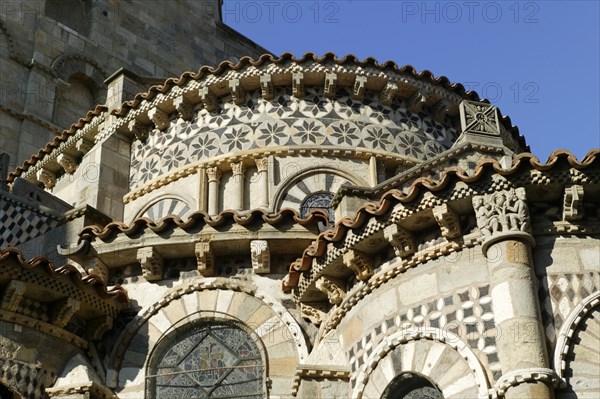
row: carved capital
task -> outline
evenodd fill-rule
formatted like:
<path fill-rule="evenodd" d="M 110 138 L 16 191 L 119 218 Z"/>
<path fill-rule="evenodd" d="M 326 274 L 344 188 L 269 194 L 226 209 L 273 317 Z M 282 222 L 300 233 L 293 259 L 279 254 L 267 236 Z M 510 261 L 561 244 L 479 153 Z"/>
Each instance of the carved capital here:
<path fill-rule="evenodd" d="M 244 175 L 245 169 L 244 165 L 242 161 L 238 162 L 234 162 L 230 163 L 230 165 L 232 172 L 234 176 L 242 176 Z"/>
<path fill-rule="evenodd" d="M 58 327 L 63 328 L 67 326 L 67 325 L 75 314 L 80 308 L 80 302 L 71 297 L 67 297 L 56 302 L 52 306 L 51 311 L 51 315 L 52 323 Z"/>
<path fill-rule="evenodd" d="M 0 308 L 12 312 L 17 312 L 24 297 L 26 290 L 26 283 L 16 280 L 11 280 L 6 288 L 2 297 L 2 301 L 0 305 Z"/>
<path fill-rule="evenodd" d="M 229 87 L 233 102 L 237 105 L 243 105 L 246 101 L 246 93 L 241 84 L 240 79 L 230 79 L 229 82 Z"/>
<path fill-rule="evenodd" d="M 292 75 L 292 88 L 293 96 L 299 98 L 305 97 L 304 96 L 304 74 L 300 72 L 294 72 Z"/>
<path fill-rule="evenodd" d="M 374 267 L 368 255 L 364 253 L 357 250 L 350 250 L 343 255 L 343 261 L 345 266 L 352 270 L 355 274 L 357 279 L 361 281 L 365 281 L 373 275 L 374 271 Z"/>
<path fill-rule="evenodd" d="M 467 100 L 463 100 L 459 105 L 462 129 L 463 133 L 473 133 L 500 136 L 499 112 L 498 112 L 497 108 L 489 104 Z"/>
<path fill-rule="evenodd" d="M 258 274 L 263 274 L 270 273 L 270 254 L 268 242 L 265 240 L 254 240 L 250 242 L 251 255 L 251 259 L 254 272 Z"/>
<path fill-rule="evenodd" d="M 322 292 L 327 295 L 329 301 L 332 305 L 336 305 L 341 303 L 344 299 L 346 294 L 342 283 L 338 281 L 328 277 L 323 276 L 315 281 L 315 287 Z"/>
<path fill-rule="evenodd" d="M 357 75 L 353 86 L 352 94 L 352 98 L 356 100 L 360 100 L 364 99 L 365 89 L 365 87 L 367 82 L 367 78 L 368 77 L 364 76 Z"/>
<path fill-rule="evenodd" d="M 395 251 L 396 255 L 402 258 L 408 257 L 416 252 L 416 244 L 412 233 L 396 224 L 392 224 L 385 227 L 384 230 L 384 237 L 393 247 Z"/>
<path fill-rule="evenodd" d="M 91 149 L 93 147 L 94 143 L 88 140 L 86 140 L 82 138 L 78 139 L 75 144 L 75 149 L 80 152 L 84 154 L 88 153 Z"/>
<path fill-rule="evenodd" d="M 473 197 L 472 201 L 477 219 L 477 224 L 484 238 L 487 239 L 497 234 L 511 232 L 518 232 L 531 233 L 530 219 L 525 194 L 525 188 L 511 189 L 504 191 L 499 191 L 491 194 Z"/>
<path fill-rule="evenodd" d="M 195 251 L 197 262 L 197 268 L 200 274 L 205 277 L 209 277 L 215 275 L 215 267 L 214 256 L 212 253 L 209 242 L 198 242 L 195 246 Z"/>
<path fill-rule="evenodd" d="M 167 129 L 169 125 L 169 115 L 157 107 L 153 107 L 148 113 L 148 118 L 153 122 L 157 129 L 162 130 L 160 131 Z"/>
<path fill-rule="evenodd" d="M 383 104 L 388 106 L 392 104 L 394 97 L 398 91 L 398 85 L 392 82 L 388 82 L 381 92 L 380 96 L 380 100 Z"/>
<path fill-rule="evenodd" d="M 503 397 L 510 388 L 526 383 L 542 382 L 550 386 L 556 387 L 560 384 L 560 379 L 558 375 L 554 370 L 546 368 L 528 368 L 524 369 L 520 369 L 512 371 L 501 376 L 495 384 L 495 388 L 498 396 Z"/>
<path fill-rule="evenodd" d="M 63 153 L 58 155 L 57 159 L 57 163 L 64 169 L 66 173 L 72 174 L 76 171 L 77 163 L 74 157 L 70 156 L 66 154 Z"/>
<path fill-rule="evenodd" d="M 188 121 L 193 118 L 193 105 L 189 102 L 182 96 L 177 96 L 173 101 L 173 105 L 182 119 Z"/>
<path fill-rule="evenodd" d="M 273 99 L 274 95 L 274 90 L 272 80 L 272 76 L 269 74 L 265 75 L 261 75 L 260 78 L 261 95 L 263 99 L 268 100 L 269 100 Z"/>
<path fill-rule="evenodd" d="M 324 85 L 324 95 L 329 98 L 330 98 L 334 97 L 336 93 L 337 79 L 337 74 L 333 73 L 326 73 Z"/>
<path fill-rule="evenodd" d="M 199 95 L 201 99 L 203 105 L 206 110 L 210 112 L 215 111 L 217 108 L 217 99 L 215 95 L 211 93 L 208 87 L 202 87 L 199 91 Z"/>
<path fill-rule="evenodd" d="M 208 178 L 208 182 L 218 182 L 220 179 L 221 175 L 221 171 L 218 167 L 214 166 L 215 167 L 210 167 L 206 168 L 206 173 Z"/>
<path fill-rule="evenodd" d="M 309 320 L 314 324 L 318 326 L 322 323 L 328 310 L 328 303 L 322 302 L 312 302 L 310 303 L 301 303 L 300 306 L 301 314 L 303 318 L 307 318 Z"/>
<path fill-rule="evenodd" d="M 564 196 L 563 201 L 563 220 L 568 221 L 573 221 L 582 219 L 584 215 L 584 211 L 583 202 L 584 191 L 583 186 L 579 185 L 574 185 L 565 188 Z"/>
<path fill-rule="evenodd" d="M 128 123 L 128 127 L 129 131 L 133 134 L 135 138 L 143 142 L 147 140 L 149 133 L 150 127 L 149 125 L 145 125 L 140 122 L 136 120 L 133 120 Z"/>
<path fill-rule="evenodd" d="M 437 222 L 440 227 L 442 235 L 443 236 L 449 239 L 455 238 L 461 236 L 461 231 L 460 220 L 457 214 L 446 204 L 442 204 L 433 208 L 433 215 Z"/>
<path fill-rule="evenodd" d="M 268 169 L 268 158 L 256 158 L 255 161 L 257 168 L 259 172 L 266 172 Z"/>
<path fill-rule="evenodd" d="M 163 267 L 164 263 L 162 257 L 154 247 L 144 247 L 138 249 L 137 254 L 137 258 L 142 268 L 144 278 L 149 281 L 154 281 L 161 280 L 163 276 Z"/>
<path fill-rule="evenodd" d="M 47 169 L 41 168 L 36 172 L 36 176 L 37 180 L 43 183 L 44 187 L 48 189 L 50 189 L 54 187 L 56 183 L 56 174 L 51 171 Z"/>

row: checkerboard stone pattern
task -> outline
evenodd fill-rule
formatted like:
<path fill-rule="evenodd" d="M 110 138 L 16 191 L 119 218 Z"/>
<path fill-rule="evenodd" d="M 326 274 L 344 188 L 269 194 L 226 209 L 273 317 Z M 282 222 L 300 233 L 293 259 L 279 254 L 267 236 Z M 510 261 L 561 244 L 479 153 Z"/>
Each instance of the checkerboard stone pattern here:
<path fill-rule="evenodd" d="M 60 219 L 54 218 L 52 216 L 40 213 L 35 210 L 20 204 L 15 201 L 10 201 L 0 194 L 0 248 L 18 245 L 45 233 L 63 223 Z"/>
<path fill-rule="evenodd" d="M 436 299 L 416 305 L 403 312 L 391 317 L 375 328 L 352 347 L 349 352 L 349 356 L 353 375 L 357 375 L 356 371 L 363 367 L 373 350 L 385 336 L 402 330 L 409 335 L 432 328 L 455 334 L 465 341 L 488 370 L 490 370 L 494 379 L 498 378 L 501 374 L 500 363 L 497 355 L 496 342 L 497 333 L 492 308 L 492 303 L 489 284 L 470 288 Z"/>
<path fill-rule="evenodd" d="M 594 292 L 600 289 L 600 272 L 585 272 L 583 273 L 566 273 L 550 274 L 541 278 L 540 285 L 540 292 L 542 307 L 541 311 L 546 337 L 553 347 L 556 343 L 557 333 L 563 325 L 564 321 L 575 307 L 585 298 Z"/>

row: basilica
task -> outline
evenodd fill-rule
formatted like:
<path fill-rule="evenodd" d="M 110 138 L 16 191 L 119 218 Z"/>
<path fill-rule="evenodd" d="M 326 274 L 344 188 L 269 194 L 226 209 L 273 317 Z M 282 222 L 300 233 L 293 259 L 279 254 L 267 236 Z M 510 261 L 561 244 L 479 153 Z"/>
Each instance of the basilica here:
<path fill-rule="evenodd" d="M 52 81 L 51 100 L 38 104 L 29 96 L 0 106 L 0 398 L 21 399 L 359 398 L 406 399 L 598 398 L 600 386 L 600 148 L 579 159 L 563 149 L 538 160 L 512 120 L 487 100 L 442 76 L 389 62 L 351 56 L 271 54 L 222 23 L 217 0 L 205 0 L 202 10 L 213 19 L 203 27 L 222 44 L 189 49 L 189 72 L 181 72 L 181 59 L 159 51 L 140 60 L 139 48 L 111 53 L 100 38 L 105 18 L 114 18 L 131 31 L 145 17 L 128 9 L 115 18 L 109 3 L 84 9 L 88 26 L 41 1 L 37 23 L 48 39 L 69 36 L 64 45 L 45 43 L 46 55 L 17 33 L 16 21 L 1 21 L 2 74 L 29 85 Z M 83 51 L 68 51 L 79 39 Z"/>

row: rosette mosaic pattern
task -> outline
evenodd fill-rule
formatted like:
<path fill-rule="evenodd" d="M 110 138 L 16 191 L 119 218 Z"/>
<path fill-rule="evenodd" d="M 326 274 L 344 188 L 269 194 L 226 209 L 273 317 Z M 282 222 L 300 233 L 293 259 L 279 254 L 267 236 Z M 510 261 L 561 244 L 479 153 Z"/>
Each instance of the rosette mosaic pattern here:
<path fill-rule="evenodd" d="M 346 89 L 338 89 L 334 99 L 325 97 L 322 91 L 315 88 L 306 89 L 305 97 L 299 99 L 293 96 L 291 87 L 280 88 L 272 100 L 263 99 L 258 91 L 249 94 L 245 104 L 224 103 L 222 108 L 211 113 L 202 107 L 190 122 L 177 117 L 164 132 L 153 128 L 146 142 L 137 141 L 133 143 L 130 181 L 133 189 L 148 181 L 185 165 L 225 154 L 266 147 L 311 146 L 372 150 L 395 153 L 413 160 L 424 160 L 435 156 L 451 147 L 458 135 L 450 123 L 439 124 L 430 116 L 422 112 L 416 113 L 395 104 L 388 106 L 381 104 L 376 93 L 367 93 L 363 100 L 354 100 Z"/>

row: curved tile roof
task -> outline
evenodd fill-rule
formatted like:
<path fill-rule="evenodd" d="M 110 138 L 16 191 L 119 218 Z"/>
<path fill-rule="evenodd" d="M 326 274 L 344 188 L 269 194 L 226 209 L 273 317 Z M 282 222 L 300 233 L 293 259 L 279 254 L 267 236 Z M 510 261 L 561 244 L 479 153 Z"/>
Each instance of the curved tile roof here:
<path fill-rule="evenodd" d="M 536 156 L 530 153 L 522 153 L 515 157 L 512 165 L 508 168 L 503 168 L 498 160 L 484 159 L 477 165 L 473 174 L 469 175 L 460 168 L 453 166 L 442 171 L 438 180 L 434 180 L 427 176 L 419 178 L 411 184 L 406 192 L 396 189 L 389 190 L 381 196 L 379 203 L 367 203 L 358 210 L 353 218 L 347 217 L 342 219 L 331 229 L 323 232 L 317 238 L 304 252 L 302 257 L 293 262 L 289 271 L 289 281 L 283 286 L 286 290 L 296 286 L 301 273 L 311 268 L 313 258 L 321 256 L 325 253 L 328 244 L 341 241 L 349 230 L 359 228 L 365 225 L 372 216 L 379 216 L 383 215 L 399 202 L 408 203 L 414 200 L 424 191 L 437 192 L 443 190 L 451 181 L 460 181 L 473 184 L 488 173 L 494 173 L 504 176 L 512 175 L 525 168 L 530 168 L 542 171 L 550 170 L 566 162 L 570 167 L 580 170 L 600 162 L 600 149 L 593 149 L 580 161 L 571 153 L 566 150 L 557 150 L 550 155 L 546 163 L 541 163 Z"/>
<path fill-rule="evenodd" d="M 0 251 L 0 263 L 8 259 L 12 259 L 18 263 L 21 267 L 31 270 L 36 268 L 42 270 L 49 278 L 56 279 L 70 280 L 77 288 L 93 287 L 98 295 L 103 298 L 114 300 L 121 303 L 128 303 L 128 296 L 126 290 L 119 285 L 109 288 L 95 276 L 91 275 L 84 276 L 73 266 L 68 264 L 55 268 L 53 264 L 49 259 L 39 256 L 27 261 L 19 250 L 13 247 L 9 247 Z"/>
<path fill-rule="evenodd" d="M 255 223 L 266 223 L 273 226 L 291 222 L 297 223 L 303 226 L 312 226 L 317 227 L 318 222 L 328 223 L 328 216 L 325 211 L 317 210 L 310 212 L 307 218 L 300 218 L 298 212 L 287 207 L 276 213 L 269 213 L 261 209 L 257 209 L 246 212 L 239 212 L 231 210 L 226 210 L 213 217 L 202 211 L 192 213 L 185 221 L 174 215 L 167 216 L 157 221 L 153 221 L 146 217 L 141 217 L 134 220 L 128 225 L 122 222 L 113 222 L 102 228 L 98 226 L 86 226 L 79 234 L 79 240 L 93 240 L 97 238 L 104 240 L 108 239 L 118 234 L 133 235 L 139 233 L 149 227 L 155 234 L 179 228 L 186 231 L 207 225 L 213 227 L 222 227 L 237 224 L 245 226 Z"/>
<path fill-rule="evenodd" d="M 427 83 L 438 86 L 467 100 L 490 102 L 480 98 L 479 94 L 474 91 L 466 91 L 464 86 L 459 83 L 454 84 L 445 76 L 435 77 L 430 71 L 426 70 L 419 72 L 413 67 L 409 65 L 399 67 L 393 60 L 379 63 L 374 58 L 368 57 L 361 61 L 355 55 L 349 55 L 339 58 L 333 53 L 329 52 L 320 57 L 313 53 L 309 52 L 298 58 L 290 53 L 285 53 L 278 57 L 266 53 L 255 60 L 247 56 L 240 58 L 238 62 L 224 61 L 215 68 L 208 66 L 203 66 L 196 72 L 184 72 L 180 77 L 168 78 L 163 84 L 151 86 L 146 92 L 136 94 L 132 100 L 124 102 L 120 109 L 112 111 L 113 115 L 124 117 L 131 110 L 139 107 L 143 100 L 151 100 L 159 94 L 168 93 L 174 86 L 182 86 L 192 80 L 199 80 L 209 76 L 218 76 L 230 71 L 238 71 L 250 66 L 258 67 L 269 63 L 279 65 L 291 62 L 299 64 L 310 62 L 322 63 L 333 62 L 339 65 L 355 65 L 361 67 L 372 67 L 380 70 L 403 74 Z M 63 142 L 95 117 L 101 113 L 107 111 L 107 107 L 100 105 L 66 130 L 23 164 L 9 174 L 8 181 L 11 182 L 34 165 L 47 154 L 56 148 Z M 527 148 L 524 138 L 520 135 L 517 127 L 512 125 L 510 117 L 502 116 L 502 123 L 520 144 L 523 148 Z"/>

